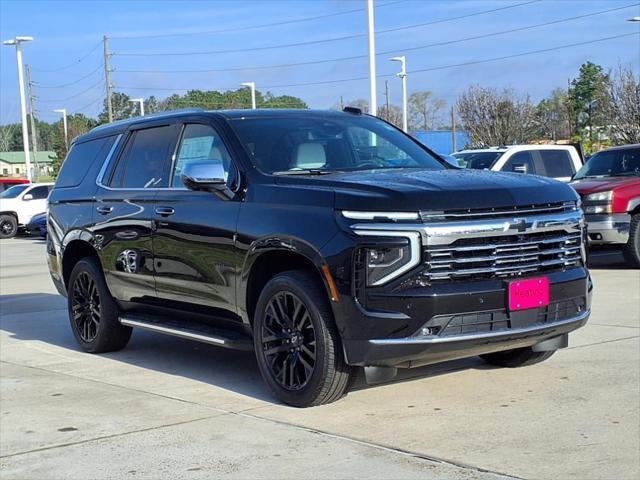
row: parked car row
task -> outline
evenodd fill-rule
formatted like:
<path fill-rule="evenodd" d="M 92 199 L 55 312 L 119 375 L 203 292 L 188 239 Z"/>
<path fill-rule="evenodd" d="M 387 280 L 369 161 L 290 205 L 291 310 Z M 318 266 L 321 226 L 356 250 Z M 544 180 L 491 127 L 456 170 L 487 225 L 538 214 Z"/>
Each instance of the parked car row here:
<path fill-rule="evenodd" d="M 472 169 L 537 174 L 568 182 L 580 194 L 588 226 L 588 238 L 590 246 L 617 245 L 621 247 L 626 260 L 629 265 L 640 268 L 640 145 L 630 145 L 606 149 L 591 155 L 584 165 L 576 148 L 569 145 L 518 145 L 514 146 L 458 151 L 447 157 L 455 159 L 460 167 Z"/>
<path fill-rule="evenodd" d="M 21 230 L 26 230 L 28 224 L 33 221 L 34 216 L 47 212 L 47 198 L 54 185 L 53 183 L 22 183 L 14 185 L 0 193 L 0 238 L 9 238 L 13 237 Z"/>

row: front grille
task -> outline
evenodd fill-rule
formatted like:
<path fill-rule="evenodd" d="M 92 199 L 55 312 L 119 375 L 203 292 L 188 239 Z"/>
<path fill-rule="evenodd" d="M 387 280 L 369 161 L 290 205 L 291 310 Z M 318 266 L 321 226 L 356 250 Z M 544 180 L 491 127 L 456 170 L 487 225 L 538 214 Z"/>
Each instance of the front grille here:
<path fill-rule="evenodd" d="M 436 222 L 448 220 L 479 220 L 489 218 L 493 219 L 495 218 L 512 217 L 515 215 L 540 215 L 561 213 L 567 211 L 574 211 L 577 207 L 575 202 L 561 202 L 559 203 L 551 203 L 502 207 L 470 209 L 462 209 L 438 211 L 421 211 L 420 216 L 423 223 Z"/>
<path fill-rule="evenodd" d="M 535 316 L 531 315 L 531 323 L 527 325 L 513 325 L 509 314 L 505 309 L 482 312 L 436 316 L 432 318 L 417 332 L 417 336 L 425 335 L 450 336 L 469 334 L 485 333 L 508 330 L 515 328 L 520 328 L 536 324 L 548 324 L 572 318 L 584 311 L 586 307 L 586 301 L 584 297 L 578 297 L 552 303 L 545 307 L 538 308 Z"/>
<path fill-rule="evenodd" d="M 581 265 L 581 251 L 582 233 L 569 233 L 562 231 L 549 231 L 551 232 L 460 239 L 448 245 L 427 247 L 424 251 L 425 267 L 418 275 L 420 280 L 430 283 L 441 281 L 459 280 L 468 278 L 479 279 L 512 277 L 530 273 L 560 270 Z"/>

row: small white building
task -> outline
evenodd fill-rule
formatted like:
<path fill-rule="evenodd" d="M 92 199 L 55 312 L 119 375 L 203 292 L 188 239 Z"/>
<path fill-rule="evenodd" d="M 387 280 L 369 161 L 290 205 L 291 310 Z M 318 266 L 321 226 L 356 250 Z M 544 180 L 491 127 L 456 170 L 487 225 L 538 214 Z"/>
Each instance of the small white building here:
<path fill-rule="evenodd" d="M 0 152 L 0 176 L 5 177 L 26 177 L 26 168 L 24 152 L 20 151 L 14 151 L 10 152 Z M 50 176 L 53 172 L 53 162 L 56 157 L 56 153 L 52 151 L 41 151 L 34 155 L 31 151 L 31 165 L 34 172 L 41 176 Z"/>

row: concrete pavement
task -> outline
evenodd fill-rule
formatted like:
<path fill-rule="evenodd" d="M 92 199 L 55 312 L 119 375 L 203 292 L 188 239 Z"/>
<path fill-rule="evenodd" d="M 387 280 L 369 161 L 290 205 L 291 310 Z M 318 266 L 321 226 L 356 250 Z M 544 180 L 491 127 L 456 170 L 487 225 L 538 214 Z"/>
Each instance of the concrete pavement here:
<path fill-rule="evenodd" d="M 0 464 L 3 478 L 209 478 L 214 477 L 265 478 L 320 477 L 359 478 L 501 478 L 500 474 L 529 478 L 638 478 L 640 474 L 640 271 L 626 269 L 617 255 L 595 255 L 592 260 L 596 291 L 591 322 L 571 337 L 570 346 L 542 364 L 522 369 L 493 369 L 475 358 L 402 372 L 397 382 L 368 388 L 359 375 L 347 397 L 334 404 L 301 411 L 276 403 L 261 380 L 253 356 L 136 330 L 126 350 L 97 357 L 79 352 L 68 325 L 65 299 L 57 295 L 47 275 L 43 242 L 22 238 L 0 241 Z"/>

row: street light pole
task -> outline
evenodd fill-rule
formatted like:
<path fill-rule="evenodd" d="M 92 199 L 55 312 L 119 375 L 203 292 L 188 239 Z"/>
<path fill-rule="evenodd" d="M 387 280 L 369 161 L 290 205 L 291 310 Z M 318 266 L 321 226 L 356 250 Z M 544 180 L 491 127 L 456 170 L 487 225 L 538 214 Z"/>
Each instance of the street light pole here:
<path fill-rule="evenodd" d="M 13 39 L 7 40 L 3 42 L 4 45 L 16 47 L 16 56 L 18 72 L 18 77 L 20 100 L 23 143 L 24 156 L 25 154 L 26 175 L 28 180 L 32 181 L 33 176 L 32 176 L 29 145 L 26 108 L 25 91 L 24 87 L 23 68 L 22 53 L 21 42 L 33 41 L 33 37 L 27 36 L 17 36 Z"/>
<path fill-rule="evenodd" d="M 369 66 L 370 99 L 369 110 L 370 115 L 377 115 L 377 97 L 376 74 L 375 51 L 375 34 L 374 11 L 374 0 L 367 0 L 367 16 L 368 44 Z"/>
<path fill-rule="evenodd" d="M 64 138 L 65 148 L 68 152 L 68 137 L 67 118 L 67 114 L 66 109 L 62 108 L 63 109 L 54 109 L 53 112 L 60 113 L 62 116 L 63 124 Z"/>
<path fill-rule="evenodd" d="M 252 109 L 256 109 L 256 86 L 255 82 L 243 82 L 245 83 L 241 83 L 241 86 L 249 87 L 251 92 Z"/>
<path fill-rule="evenodd" d="M 407 92 L 407 83 L 406 60 L 405 56 L 401 56 L 392 58 L 389 60 L 399 62 L 401 66 L 401 71 L 395 75 L 402 79 L 402 87 L 403 129 L 404 133 L 408 133 L 408 119 Z"/>
<path fill-rule="evenodd" d="M 128 100 L 131 102 L 138 103 L 139 104 L 140 116 L 144 116 L 145 115 L 144 104 L 144 98 L 134 98 L 136 99 L 132 99 Z"/>

